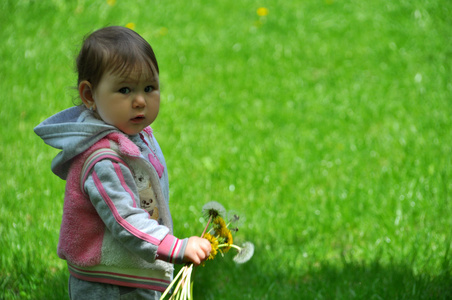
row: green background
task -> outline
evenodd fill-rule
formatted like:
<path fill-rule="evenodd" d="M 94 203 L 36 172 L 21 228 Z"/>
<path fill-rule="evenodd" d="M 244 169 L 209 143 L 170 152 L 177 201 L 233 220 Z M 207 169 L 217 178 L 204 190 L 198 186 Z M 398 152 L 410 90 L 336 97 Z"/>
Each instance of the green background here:
<path fill-rule="evenodd" d="M 452 2 L 447 0 L 387 1 L 383 0 L 215 1 L 117 1 L 113 6 L 104 1 L 4 1 L 0 2 L 0 86 L 1 90 L 0 179 L 0 299 L 67 299 L 67 271 L 64 262 L 57 257 L 56 250 L 63 203 L 64 182 L 50 172 L 50 162 L 57 152 L 44 144 L 33 132 L 33 127 L 49 116 L 72 105 L 76 101 L 74 59 L 84 35 L 103 26 L 134 23 L 136 31 L 149 41 L 156 53 L 160 68 L 162 103 L 159 117 L 152 126 L 166 157 L 170 174 L 171 206 L 177 237 L 199 235 L 205 225 L 200 221 L 202 204 L 212 200 L 240 213 L 246 220 L 236 236 L 236 242 L 252 241 L 256 246 L 253 260 L 243 265 L 234 265 L 231 254 L 209 263 L 195 271 L 195 298 L 205 299 L 452 299 L 451 256 L 452 229 L 451 132 Z M 257 15 L 258 7 L 268 8 L 268 16 Z"/>

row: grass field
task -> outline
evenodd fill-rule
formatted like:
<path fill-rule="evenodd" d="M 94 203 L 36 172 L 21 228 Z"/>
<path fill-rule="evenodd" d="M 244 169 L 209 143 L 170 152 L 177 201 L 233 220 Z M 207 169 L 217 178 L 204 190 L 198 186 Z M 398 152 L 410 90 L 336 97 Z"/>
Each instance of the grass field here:
<path fill-rule="evenodd" d="M 230 257 L 220 258 L 195 271 L 195 298 L 200 299 L 452 299 L 452 158 L 452 2 L 448 0 L 387 0 L 211 1 L 59 1 L 5 0 L 0 3 L 0 85 L 2 92 L 0 151 L 0 299 L 67 299 L 67 269 L 56 253 L 65 183 L 50 172 L 50 162 L 57 152 L 44 144 L 33 132 L 33 127 L 50 115 L 73 105 L 75 78 L 73 62 L 83 35 L 102 26 L 133 24 L 135 29 L 151 43 L 159 60 L 162 91 L 161 112 L 153 127 L 165 154 L 170 174 L 171 206 L 177 236 L 199 235 L 204 226 L 199 221 L 201 207 L 206 201 L 215 200 L 245 216 L 246 221 L 235 240 L 251 240 L 256 246 L 254 258 L 244 265 L 234 265 Z"/>

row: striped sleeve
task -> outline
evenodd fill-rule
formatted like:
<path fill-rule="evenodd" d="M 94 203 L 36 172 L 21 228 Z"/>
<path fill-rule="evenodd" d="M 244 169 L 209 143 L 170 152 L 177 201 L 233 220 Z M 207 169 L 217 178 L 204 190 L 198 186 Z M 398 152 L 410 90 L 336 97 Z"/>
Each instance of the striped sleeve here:
<path fill-rule="evenodd" d="M 162 240 L 157 250 L 157 259 L 163 260 L 175 264 L 182 264 L 186 247 L 188 242 L 187 238 L 182 240 L 175 237 L 169 234 Z"/>

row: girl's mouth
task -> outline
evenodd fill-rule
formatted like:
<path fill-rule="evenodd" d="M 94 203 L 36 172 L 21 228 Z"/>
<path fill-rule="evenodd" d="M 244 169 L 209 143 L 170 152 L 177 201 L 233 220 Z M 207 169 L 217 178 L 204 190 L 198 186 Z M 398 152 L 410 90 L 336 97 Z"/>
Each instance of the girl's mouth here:
<path fill-rule="evenodd" d="M 138 116 L 137 116 L 131 119 L 132 122 L 137 123 L 138 123 L 144 120 L 145 119 L 144 115 L 140 115 Z"/>

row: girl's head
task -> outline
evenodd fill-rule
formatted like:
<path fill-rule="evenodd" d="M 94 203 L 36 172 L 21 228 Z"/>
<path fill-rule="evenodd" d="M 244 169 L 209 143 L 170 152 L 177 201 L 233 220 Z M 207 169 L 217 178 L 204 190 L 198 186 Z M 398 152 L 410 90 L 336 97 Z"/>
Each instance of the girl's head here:
<path fill-rule="evenodd" d="M 158 75 L 159 71 L 157 62 L 151 46 L 138 34 L 127 28 L 114 26 L 101 29 L 93 33 L 87 37 L 77 58 L 78 88 L 80 97 L 84 105 L 94 112 L 95 116 L 101 119 L 106 123 L 114 126 L 123 132 L 130 135 L 136 134 L 152 123 L 158 115 L 160 102 L 160 95 Z"/>
<path fill-rule="evenodd" d="M 78 76 L 77 86 L 84 80 L 89 81 L 95 89 L 104 73 L 108 72 L 120 75 L 126 75 L 133 71 L 137 71 L 141 72 L 154 70 L 159 73 L 158 63 L 152 48 L 147 41 L 134 31 L 124 27 L 116 26 L 111 26 L 96 31 L 86 37 L 76 61 L 76 65 Z"/>

